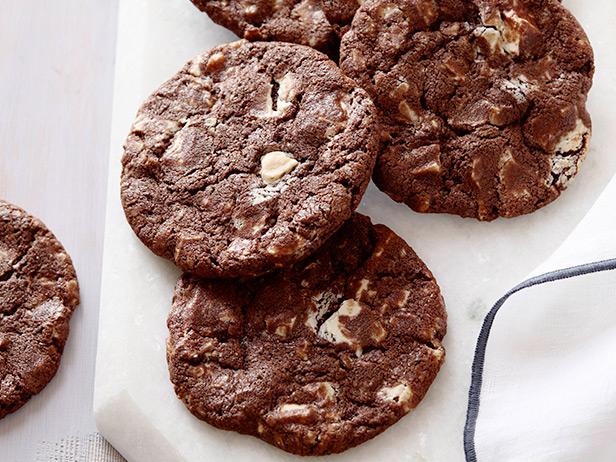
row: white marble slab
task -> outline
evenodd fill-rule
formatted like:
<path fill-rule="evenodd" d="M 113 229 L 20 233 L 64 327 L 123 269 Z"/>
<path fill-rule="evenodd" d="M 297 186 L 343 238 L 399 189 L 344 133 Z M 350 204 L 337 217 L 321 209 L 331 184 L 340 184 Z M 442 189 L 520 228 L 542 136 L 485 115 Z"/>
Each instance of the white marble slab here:
<path fill-rule="evenodd" d="M 125 221 L 119 199 L 119 184 L 121 147 L 140 102 L 194 54 L 234 37 L 216 26 L 184 0 L 121 0 L 112 140 L 95 401 L 95 415 L 99 429 L 124 456 L 134 462 L 217 461 L 227 459 L 237 461 L 282 461 L 294 458 L 255 439 L 215 429 L 194 418 L 175 397 L 168 379 L 165 357 L 166 319 L 178 271 L 169 263 L 152 255 L 135 237 Z M 616 126 L 616 52 L 616 4 L 611 0 L 565 0 L 586 28 L 596 51 L 597 73 L 589 105 L 594 121 L 594 135 L 590 155 L 577 179 L 557 202 L 530 216 L 484 224 L 451 216 L 419 215 L 394 202 L 371 186 L 360 208 L 377 222 L 386 223 L 404 237 L 426 261 L 440 282 L 449 312 L 449 332 L 444 343 L 448 352 L 446 364 L 423 403 L 413 413 L 378 438 L 330 460 L 361 462 L 377 460 L 440 461 L 454 462 L 463 460 L 462 435 L 472 355 L 482 317 L 498 295 L 526 276 L 558 247 L 588 210 L 616 170 L 616 156 L 613 151 L 613 131 Z"/>

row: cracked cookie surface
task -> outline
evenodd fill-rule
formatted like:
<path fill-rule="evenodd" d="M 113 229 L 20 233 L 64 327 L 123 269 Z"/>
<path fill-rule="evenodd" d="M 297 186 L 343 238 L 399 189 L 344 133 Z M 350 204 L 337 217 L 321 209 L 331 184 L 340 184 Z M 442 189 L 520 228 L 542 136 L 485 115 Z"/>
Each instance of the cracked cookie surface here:
<path fill-rule="evenodd" d="M 446 312 L 439 288 L 430 271 L 405 242 L 384 225 L 372 225 L 368 218 L 357 213 L 311 257 L 291 267 L 261 278 L 247 281 L 208 281 L 185 274 L 178 281 L 168 322 L 170 333 L 167 348 L 170 376 L 178 396 L 195 416 L 217 427 L 255 436 L 288 452 L 305 455 L 316 455 L 341 452 L 374 437 L 396 422 L 420 402 L 437 374 L 444 359 L 444 350 L 441 343 L 446 331 Z"/>
<path fill-rule="evenodd" d="M 569 11 L 556 0 L 367 0 L 357 12 L 350 31 L 344 36 L 341 48 L 341 68 L 372 95 L 382 115 L 384 149 L 377 162 L 374 177 L 376 185 L 393 198 L 420 212 L 443 212 L 486 220 L 523 215 L 534 211 L 557 198 L 577 171 L 587 152 L 591 131 L 591 121 L 585 105 L 594 70 L 593 52 L 584 31 Z"/>
<path fill-rule="evenodd" d="M 154 253 L 172 260 L 182 269 L 206 277 L 249 277 L 299 261 L 317 248 L 347 220 L 358 205 L 370 179 L 378 148 L 377 116 L 371 99 L 322 54 L 310 48 L 292 44 L 240 41 L 216 48 L 197 57 L 154 93 L 140 109 L 125 145 L 121 186 L 122 201 L 127 219 L 138 236 Z"/>
<path fill-rule="evenodd" d="M 347 31 L 360 2 L 356 0 L 191 0 L 200 10 L 206 12 L 213 21 L 229 29 L 241 37 L 250 40 L 278 41 L 295 43 L 310 46 L 333 56 L 338 54 L 340 37 Z"/>
<path fill-rule="evenodd" d="M 0 419 L 17 410 L 33 396 L 41 391 L 56 373 L 69 331 L 69 320 L 79 301 L 78 283 L 71 259 L 50 231 L 38 220 L 19 208 L 0 200 Z"/>

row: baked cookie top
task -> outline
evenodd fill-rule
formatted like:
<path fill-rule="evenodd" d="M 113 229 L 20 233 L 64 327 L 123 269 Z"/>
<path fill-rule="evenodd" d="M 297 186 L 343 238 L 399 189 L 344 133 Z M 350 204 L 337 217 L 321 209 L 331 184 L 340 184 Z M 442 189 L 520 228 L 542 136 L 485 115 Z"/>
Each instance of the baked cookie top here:
<path fill-rule="evenodd" d="M 592 123 L 585 107 L 594 69 L 592 49 L 582 28 L 568 10 L 555 0 L 368 0 L 357 12 L 350 31 L 344 36 L 341 48 L 341 68 L 372 95 L 381 112 L 386 145 L 377 163 L 374 179 L 378 186 L 393 198 L 421 212 L 444 212 L 486 220 L 530 213 L 554 200 L 576 173 L 587 152 Z"/>
<path fill-rule="evenodd" d="M 70 258 L 62 246 L 44 224 L 21 209 L 6 202 L 0 200 L 0 419 L 20 408 L 34 395 L 40 392 L 56 373 L 69 331 L 69 321 L 73 311 L 79 302 L 79 290 L 76 275 Z"/>
<path fill-rule="evenodd" d="M 155 253 L 172 260 L 182 269 L 206 277 L 250 277 L 301 260 L 317 248 L 340 227 L 358 205 L 370 179 L 378 148 L 375 107 L 368 95 L 340 72 L 333 62 L 312 48 L 286 43 L 240 41 L 218 47 L 199 56 L 185 65 L 180 72 L 158 89 L 141 107 L 125 145 L 121 186 L 122 201 L 128 221 L 142 241 Z"/>
<path fill-rule="evenodd" d="M 355 214 L 323 247 L 305 261 L 265 277 L 248 281 L 208 281 L 185 275 L 178 281 L 168 322 L 170 333 L 167 346 L 170 376 L 178 396 L 195 416 L 217 427 L 255 436 L 286 451 L 304 455 L 315 455 L 341 452 L 374 437 L 396 422 L 422 400 L 445 358 L 441 343 L 446 330 L 446 314 L 439 288 L 429 270 L 406 243 L 385 226 L 372 224 L 367 217 Z"/>
<path fill-rule="evenodd" d="M 279 41 L 295 43 L 309 46 L 332 55 L 337 55 L 340 37 L 348 28 L 359 5 L 359 0 L 191 0 L 200 10 L 206 12 L 213 21 L 231 30 L 240 37 L 255 41 Z"/>

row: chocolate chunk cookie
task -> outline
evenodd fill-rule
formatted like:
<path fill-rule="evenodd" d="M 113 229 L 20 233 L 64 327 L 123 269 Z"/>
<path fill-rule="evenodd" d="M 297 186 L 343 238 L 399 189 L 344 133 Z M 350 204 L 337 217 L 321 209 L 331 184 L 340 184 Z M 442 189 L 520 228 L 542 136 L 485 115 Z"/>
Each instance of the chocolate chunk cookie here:
<path fill-rule="evenodd" d="M 359 0 L 191 0 L 200 10 L 206 12 L 213 21 L 229 29 L 241 37 L 251 40 L 277 41 L 290 42 L 310 46 L 335 56 L 338 51 L 340 37 L 347 31 L 359 4 Z"/>
<path fill-rule="evenodd" d="M 24 211 L 4 201 L 0 201 L 0 419 L 17 410 L 33 396 L 41 391 L 56 373 L 69 331 L 69 321 L 73 311 L 79 302 L 79 292 L 77 278 L 70 258 L 62 246 L 44 224 Z"/>
<path fill-rule="evenodd" d="M 170 375 L 178 396 L 195 416 L 217 427 L 255 436 L 286 451 L 303 455 L 316 455 L 340 452 L 375 437 L 421 402 L 445 358 L 441 343 L 446 330 L 446 314 L 439 288 L 431 273 L 408 245 L 384 225 L 373 226 L 367 217 L 355 214 L 324 246 L 308 259 L 276 273 L 251 281 L 205 281 L 186 274 L 178 282 L 168 323 L 170 334 L 167 347 Z"/>
<path fill-rule="evenodd" d="M 322 54 L 308 47 L 285 43 L 240 41 L 218 47 L 193 59 L 175 76 L 156 91 L 142 106 L 125 145 L 121 186 L 122 199 L 127 219 L 140 239 L 157 254 L 173 260 L 182 269 L 206 277 L 254 276 L 299 261 L 317 248 L 347 220 L 358 205 L 370 178 L 378 148 L 377 116 L 371 99 Z"/>
<path fill-rule="evenodd" d="M 394 199 L 405 203 L 418 212 L 443 212 L 486 220 L 530 213 L 556 199 L 576 173 L 587 152 L 591 133 L 591 121 L 585 105 L 594 70 L 592 49 L 582 28 L 568 10 L 555 0 L 368 0 L 357 12 L 350 31 L 344 36 L 341 48 L 341 68 L 372 95 L 382 114 L 386 145 L 377 162 L 374 178 L 377 185 Z"/>

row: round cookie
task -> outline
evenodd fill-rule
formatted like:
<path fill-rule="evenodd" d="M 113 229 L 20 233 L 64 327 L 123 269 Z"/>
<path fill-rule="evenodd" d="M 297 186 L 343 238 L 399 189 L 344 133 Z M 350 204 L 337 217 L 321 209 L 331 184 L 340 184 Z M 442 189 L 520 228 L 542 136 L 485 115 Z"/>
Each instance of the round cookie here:
<path fill-rule="evenodd" d="M 125 145 L 121 186 L 121 195 L 127 219 L 140 239 L 155 253 L 172 260 L 182 269 L 204 277 L 249 277 L 299 261 L 317 248 L 340 227 L 358 205 L 370 179 L 379 145 L 376 110 L 368 95 L 340 72 L 333 62 L 312 48 L 286 43 L 240 41 L 218 47 L 199 56 L 184 66 L 180 72 L 156 91 L 141 107 Z"/>
<path fill-rule="evenodd" d="M 69 331 L 69 320 L 79 301 L 79 292 L 77 278 L 70 258 L 62 246 L 44 224 L 17 207 L 0 200 L 0 419 L 17 410 L 33 396 L 41 391 L 56 373 Z"/>
<path fill-rule="evenodd" d="M 377 162 L 374 177 L 376 185 L 393 198 L 420 212 L 441 212 L 487 220 L 530 213 L 556 199 L 576 173 L 587 152 L 591 133 L 591 121 L 585 105 L 594 70 L 592 49 L 582 28 L 568 10 L 555 0 L 368 0 L 357 12 L 350 31 L 344 36 L 341 48 L 341 68 L 369 92 L 382 113 L 384 148 Z"/>
<path fill-rule="evenodd" d="M 217 427 L 255 436 L 286 451 L 303 455 L 338 453 L 372 438 L 396 422 L 420 402 L 437 374 L 444 359 L 444 350 L 441 343 L 446 330 L 446 314 L 439 288 L 429 270 L 406 243 L 384 225 L 373 226 L 367 217 L 355 214 L 323 247 L 305 261 L 265 277 L 249 281 L 207 281 L 185 274 L 177 284 L 168 323 L 170 334 L 167 346 L 170 376 L 178 396 L 195 416 Z"/>
<path fill-rule="evenodd" d="M 200 10 L 206 12 L 213 21 L 229 29 L 241 37 L 249 40 L 278 41 L 295 43 L 310 46 L 331 55 L 337 55 L 340 37 L 348 28 L 359 5 L 359 0 L 197 0 L 191 0 Z"/>

